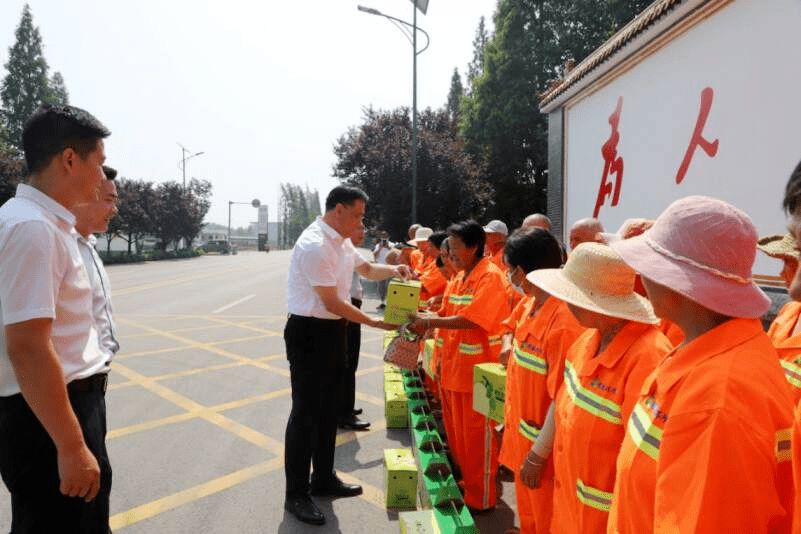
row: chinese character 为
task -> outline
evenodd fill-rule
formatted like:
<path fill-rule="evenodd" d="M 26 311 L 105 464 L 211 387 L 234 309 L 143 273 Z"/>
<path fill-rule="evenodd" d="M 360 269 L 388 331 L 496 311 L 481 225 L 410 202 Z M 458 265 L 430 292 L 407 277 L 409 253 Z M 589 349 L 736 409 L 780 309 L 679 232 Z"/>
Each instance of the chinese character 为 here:
<path fill-rule="evenodd" d="M 593 217 L 597 218 L 600 208 L 605 202 L 606 198 L 612 195 L 611 207 L 618 204 L 623 174 L 623 159 L 617 155 L 617 145 L 620 138 L 618 126 L 622 109 L 623 97 L 618 98 L 616 107 L 608 121 L 611 126 L 612 130 L 610 137 L 602 147 L 602 154 L 605 164 L 594 211 Z M 612 183 L 606 181 L 610 173 L 615 175 L 614 193 L 613 195 Z"/>
<path fill-rule="evenodd" d="M 696 148 L 700 146 L 708 156 L 713 157 L 717 154 L 719 143 L 717 138 L 711 143 L 703 137 L 703 130 L 712 106 L 714 91 L 710 86 L 702 90 L 701 97 L 701 106 L 693 134 L 691 138 L 689 146 L 676 176 L 676 183 L 679 184 L 684 178 L 688 169 Z"/>

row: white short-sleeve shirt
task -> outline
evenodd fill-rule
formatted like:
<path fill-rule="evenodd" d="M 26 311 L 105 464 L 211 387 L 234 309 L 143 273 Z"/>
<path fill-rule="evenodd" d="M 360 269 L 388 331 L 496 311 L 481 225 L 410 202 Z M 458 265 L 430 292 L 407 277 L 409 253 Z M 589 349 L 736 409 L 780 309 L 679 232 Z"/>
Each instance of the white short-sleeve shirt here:
<path fill-rule="evenodd" d="M 74 226 L 75 218 L 65 207 L 35 188 L 22 184 L 17 187 L 17 194 L 0 208 L 0 312 L 4 326 L 39 318 L 52 318 L 51 339 L 64 371 L 65 382 L 87 377 L 107 370 L 106 359 L 99 350 L 97 332 L 92 321 L 92 292 L 78 247 Z M 21 392 L 8 356 L 3 329 L 0 339 L 0 396 L 9 396 Z"/>
<path fill-rule="evenodd" d="M 349 238 L 345 239 L 319 217 L 306 228 L 297 240 L 293 249 L 288 276 L 287 308 L 289 313 L 301 316 L 328 319 L 339 319 L 340 317 L 328 311 L 313 287 L 336 287 L 338 296 L 344 302 L 350 302 L 351 285 L 354 268 L 368 262 L 356 250 Z"/>
<path fill-rule="evenodd" d="M 100 349 L 110 361 L 118 351 L 119 345 L 113 315 L 110 284 L 104 265 L 95 248 L 98 238 L 90 234 L 87 239 L 78 234 L 77 239 L 79 248 L 90 283 L 92 290 L 92 297 L 93 319 L 98 335 Z"/>

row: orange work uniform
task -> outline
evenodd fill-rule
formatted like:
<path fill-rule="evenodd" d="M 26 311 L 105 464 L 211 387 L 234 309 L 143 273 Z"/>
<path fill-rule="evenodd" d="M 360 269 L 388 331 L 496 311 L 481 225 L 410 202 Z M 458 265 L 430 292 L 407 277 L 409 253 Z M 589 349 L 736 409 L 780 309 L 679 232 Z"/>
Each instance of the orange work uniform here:
<path fill-rule="evenodd" d="M 678 346 L 684 339 L 684 333 L 678 325 L 666 319 L 661 319 L 658 325 L 659 330 L 670 340 L 672 348 Z"/>
<path fill-rule="evenodd" d="M 758 319 L 737 319 L 728 321 L 670 353 L 646 380 L 628 423 L 617 464 L 618 472 L 608 530 L 622 534 L 663 533 L 785 533 L 790 531 L 790 516 L 793 497 L 790 442 L 790 428 L 792 424 L 792 399 L 776 355 Z"/>
<path fill-rule="evenodd" d="M 504 255 L 504 247 L 502 247 L 494 253 L 490 253 L 488 256 L 492 263 L 496 265 L 505 275 L 508 269 L 503 259 Z"/>
<path fill-rule="evenodd" d="M 557 534 L 605 532 L 615 481 L 617 456 L 625 433 L 625 425 L 637 401 L 644 381 L 672 346 L 657 326 L 630 321 L 622 328 L 602 352 L 598 353 L 601 337 L 599 330 L 586 330 L 567 351 L 564 382 L 558 394 L 555 414 L 556 428 L 553 453 L 555 471 L 553 517 L 551 532 Z"/>
<path fill-rule="evenodd" d="M 801 314 L 801 302 L 791 301 L 782 307 L 768 331 L 768 336 L 777 352 L 787 380 L 792 387 L 793 398 L 796 404 L 801 400 L 801 332 L 791 335 Z"/>
<path fill-rule="evenodd" d="M 801 491 L 797 490 L 801 487 L 801 402 L 795 407 L 795 413 L 792 432 L 792 460 L 794 487 L 797 488 L 795 492 L 793 508 L 792 534 L 801 534 Z"/>
<path fill-rule="evenodd" d="M 418 271 L 418 270 L 424 259 L 424 255 L 422 251 L 418 249 L 413 249 L 409 254 L 409 264 L 410 268 L 414 271 Z"/>
<path fill-rule="evenodd" d="M 532 297 L 524 297 L 504 324 L 514 330 L 513 350 L 507 365 L 505 404 L 505 430 L 499 461 L 517 473 L 543 425 L 551 403 L 555 397 L 563 378 L 565 353 L 584 330 L 563 302 L 554 297 L 549 297 L 534 316 L 536 300 Z M 550 533 L 553 495 L 553 465 L 549 457 L 539 488 L 533 489 L 522 484 L 519 476 L 515 476 L 515 488 L 521 534 Z"/>
<path fill-rule="evenodd" d="M 440 354 L 442 375 L 440 379 L 441 395 L 447 408 L 443 410 L 444 420 L 451 450 L 462 471 L 465 503 L 475 509 L 488 509 L 496 504 L 495 476 L 497 469 L 497 443 L 490 420 L 472 409 L 473 383 L 473 368 L 476 363 L 497 362 L 500 349 L 501 322 L 509 315 L 510 311 L 504 288 L 504 278 L 499 269 L 486 258 L 482 258 L 466 277 L 461 273 L 457 275 L 452 292 L 448 298 L 450 306 L 448 313 L 452 316 L 459 316 L 476 324 L 476 329 L 451 329 L 449 343 Z"/>
<path fill-rule="evenodd" d="M 421 291 L 420 301 L 426 301 L 432 297 L 443 294 L 447 281 L 436 265 L 436 261 L 430 261 L 425 267 L 419 275 L 419 279 L 422 285 L 423 291 Z"/>

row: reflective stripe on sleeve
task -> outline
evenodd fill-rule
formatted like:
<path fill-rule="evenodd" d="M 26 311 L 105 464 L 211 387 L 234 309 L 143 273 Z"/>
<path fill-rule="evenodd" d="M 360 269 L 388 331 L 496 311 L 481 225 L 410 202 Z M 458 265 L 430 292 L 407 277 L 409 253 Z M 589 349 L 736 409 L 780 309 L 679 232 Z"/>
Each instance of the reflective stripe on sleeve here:
<path fill-rule="evenodd" d="M 523 350 L 515 339 L 513 349 L 514 357 L 517 364 L 521 367 L 533 372 L 543 375 L 547 375 L 548 365 L 546 360 L 528 351 Z"/>
<path fill-rule="evenodd" d="M 637 447 L 643 452 L 654 460 L 658 460 L 660 446 L 663 433 L 662 429 L 653 424 L 653 420 L 645 409 L 639 402 L 635 407 L 629 420 L 628 427 L 628 433 Z"/>
<path fill-rule="evenodd" d="M 783 361 L 785 360 L 779 360 L 782 366 L 787 380 L 793 387 L 797 388 L 801 388 L 801 366 L 793 362 Z"/>
<path fill-rule="evenodd" d="M 576 371 L 570 361 L 565 361 L 565 383 L 566 389 L 570 397 L 574 404 L 592 414 L 613 424 L 622 425 L 622 420 L 621 409 L 619 405 L 592 392 L 582 386 Z"/>
<path fill-rule="evenodd" d="M 525 438 L 532 442 L 534 442 L 538 438 L 540 433 L 540 429 L 538 429 L 532 425 L 530 425 L 521 419 L 519 423 L 518 430 L 521 435 Z"/>
<path fill-rule="evenodd" d="M 458 348 L 459 352 L 468 355 L 475 355 L 483 353 L 483 348 L 481 344 L 470 344 L 462 342 L 460 343 Z"/>

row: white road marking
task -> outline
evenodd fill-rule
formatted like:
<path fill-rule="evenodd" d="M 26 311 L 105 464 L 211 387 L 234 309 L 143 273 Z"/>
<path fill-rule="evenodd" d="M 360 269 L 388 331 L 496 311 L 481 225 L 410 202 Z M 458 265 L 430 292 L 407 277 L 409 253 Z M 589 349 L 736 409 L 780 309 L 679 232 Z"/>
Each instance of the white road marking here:
<path fill-rule="evenodd" d="M 218 314 L 231 308 L 237 305 L 247 301 L 255 297 L 255 293 L 245 297 L 226 305 L 211 312 L 213 314 Z"/>

